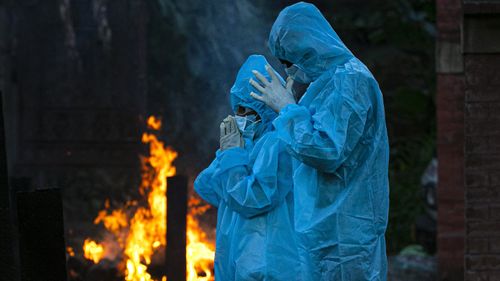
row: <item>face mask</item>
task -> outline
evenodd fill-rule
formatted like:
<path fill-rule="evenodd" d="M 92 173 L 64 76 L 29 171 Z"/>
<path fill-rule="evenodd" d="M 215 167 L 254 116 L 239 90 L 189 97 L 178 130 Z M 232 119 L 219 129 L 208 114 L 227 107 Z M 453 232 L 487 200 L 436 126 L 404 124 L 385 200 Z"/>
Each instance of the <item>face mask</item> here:
<path fill-rule="evenodd" d="M 253 140 L 253 139 L 259 135 L 260 135 L 261 127 L 261 123 L 262 124 L 261 120 L 256 120 L 257 116 L 255 115 L 249 115 L 247 116 L 235 116 L 235 119 L 238 127 L 244 138 L 248 138 Z"/>
<path fill-rule="evenodd" d="M 285 69 L 286 74 L 291 77 L 294 81 L 305 84 L 308 84 L 312 82 L 312 79 L 300 68 L 295 64 L 293 64 L 293 65 Z"/>
<path fill-rule="evenodd" d="M 237 125 L 240 131 L 240 132 L 244 132 L 247 127 L 252 123 L 256 122 L 256 115 L 254 115 L 240 116 L 236 115 L 235 118 Z"/>
<path fill-rule="evenodd" d="M 246 138 L 253 140 L 260 137 L 262 133 L 263 125 L 262 127 L 262 122 L 259 121 L 252 123 L 246 127 L 245 131 L 243 131 L 242 135 L 245 139 Z"/>

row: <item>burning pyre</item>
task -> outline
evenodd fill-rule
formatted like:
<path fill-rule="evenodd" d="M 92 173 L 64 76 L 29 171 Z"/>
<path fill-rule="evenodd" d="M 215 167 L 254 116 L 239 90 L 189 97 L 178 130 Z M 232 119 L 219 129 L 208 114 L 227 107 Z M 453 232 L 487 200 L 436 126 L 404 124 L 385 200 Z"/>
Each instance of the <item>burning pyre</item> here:
<path fill-rule="evenodd" d="M 147 204 L 140 205 L 137 200 L 126 202 L 123 207 L 116 209 L 110 208 L 110 203 L 106 200 L 104 210 L 100 211 L 95 219 L 93 224 L 102 224 L 112 237 L 100 243 L 91 239 L 86 239 L 83 246 L 84 257 L 96 264 L 104 258 L 114 259 L 121 258 L 118 267 L 122 272 L 126 281 L 143 281 L 154 280 L 148 269 L 154 253 L 166 247 L 167 217 L 167 200 L 166 196 L 167 184 L 167 177 L 175 176 L 176 170 L 172 163 L 177 156 L 176 152 L 159 140 L 156 134 L 161 128 L 161 120 L 152 116 L 147 119 L 147 124 L 151 133 L 145 132 L 142 136 L 142 142 L 149 146 L 149 156 L 140 156 L 142 169 L 139 190 L 140 195 L 147 199 Z M 202 205 L 200 201 L 193 197 L 188 202 L 187 226 L 186 265 L 187 269 L 186 276 L 188 281 L 206 281 L 213 280 L 213 273 L 214 245 L 206 240 L 206 235 L 198 224 L 197 217 L 208 209 L 209 205 Z M 160 279 L 164 281 L 168 278 L 164 276 Z"/>

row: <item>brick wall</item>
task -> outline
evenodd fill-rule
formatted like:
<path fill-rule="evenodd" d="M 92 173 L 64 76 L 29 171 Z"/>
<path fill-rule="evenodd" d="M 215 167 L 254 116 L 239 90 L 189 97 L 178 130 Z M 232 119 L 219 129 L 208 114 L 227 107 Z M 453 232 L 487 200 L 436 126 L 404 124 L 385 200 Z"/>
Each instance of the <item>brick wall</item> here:
<path fill-rule="evenodd" d="M 440 280 L 478 280 L 491 281 L 500 280 L 500 36 L 500 1 L 487 1 L 437 0 L 439 35 L 437 41 L 437 81 L 439 184 L 438 195 L 439 201 L 438 252 Z"/>
<path fill-rule="evenodd" d="M 439 163 L 438 212 L 438 235 L 437 239 L 439 270 L 439 280 L 463 280 L 464 226 L 464 186 L 463 179 L 464 171 L 463 167 L 464 157 L 463 149 L 464 135 L 464 86 L 465 80 L 463 70 L 463 60 L 460 43 L 460 30 L 462 10 L 461 0 L 437 0 L 437 18 L 438 36 L 436 44 L 437 92 L 437 106 L 438 136 L 437 147 Z"/>
<path fill-rule="evenodd" d="M 473 1 L 464 3 L 463 30 L 463 44 L 465 79 L 465 206 L 466 229 L 465 250 L 465 280 L 478 280 L 493 281 L 500 280 L 500 2 L 493 3 L 477 3 Z"/>

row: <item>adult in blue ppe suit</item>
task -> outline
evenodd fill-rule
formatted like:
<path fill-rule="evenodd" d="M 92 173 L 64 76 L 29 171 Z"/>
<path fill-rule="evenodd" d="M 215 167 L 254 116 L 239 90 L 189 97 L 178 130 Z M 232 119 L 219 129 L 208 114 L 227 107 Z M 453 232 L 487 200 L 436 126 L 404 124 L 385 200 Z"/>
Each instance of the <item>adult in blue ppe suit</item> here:
<path fill-rule="evenodd" d="M 386 249 L 384 236 L 388 218 L 388 165 L 389 151 L 382 94 L 376 81 L 366 66 L 349 51 L 320 12 L 314 5 L 302 2 L 287 7 L 280 13 L 271 30 L 269 44 L 271 51 L 276 57 L 289 65 L 287 72 L 292 78 L 304 83 L 311 83 L 297 105 L 291 92 L 264 78 L 260 71 L 255 72 L 259 85 L 255 80 L 250 81 L 260 93 L 252 93 L 253 97 L 268 104 L 279 113 L 273 124 L 281 140 L 285 142 L 287 150 L 294 158 L 294 219 L 301 266 L 301 280 L 349 280 L 353 281 L 370 280 L 386 280 Z"/>
<path fill-rule="evenodd" d="M 215 274 L 216 280 L 298 280 L 298 257 L 293 232 L 292 159 L 286 151 L 284 142 L 280 141 L 276 132 L 271 131 L 273 119 L 278 115 L 263 103 L 250 98 L 250 92 L 255 90 L 249 85 L 249 79 L 253 76 L 251 69 L 263 70 L 268 61 L 262 56 L 253 54 L 242 66 L 230 93 L 232 107 L 235 113 L 255 112 L 259 116 L 249 119 L 250 125 L 246 125 L 242 132 L 245 147 L 234 146 L 229 148 L 221 143 L 223 150 L 216 151 L 216 157 L 208 168 L 203 171 L 195 180 L 194 187 L 197 193 L 212 205 L 218 208 L 216 235 Z M 261 121 L 252 122 L 259 117 Z"/>

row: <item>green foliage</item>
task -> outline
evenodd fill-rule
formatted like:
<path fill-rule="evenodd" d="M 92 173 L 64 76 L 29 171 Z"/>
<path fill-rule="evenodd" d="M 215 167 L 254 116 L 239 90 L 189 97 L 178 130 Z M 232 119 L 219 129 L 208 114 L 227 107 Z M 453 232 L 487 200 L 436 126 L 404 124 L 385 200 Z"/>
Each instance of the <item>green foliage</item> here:
<path fill-rule="evenodd" d="M 417 138 L 402 140 L 396 143 L 392 143 L 391 148 L 390 179 L 391 188 L 390 197 L 390 202 L 389 223 L 386 236 L 389 253 L 396 253 L 406 246 L 416 242 L 414 234 L 414 223 L 417 216 L 423 212 L 423 203 L 420 184 L 420 179 L 422 174 L 433 155 L 435 144 L 435 140 L 433 136 L 424 136 Z"/>
<path fill-rule="evenodd" d="M 410 245 L 406 247 L 400 252 L 400 255 L 407 256 L 419 256 L 423 257 L 427 256 L 427 253 L 426 253 L 424 248 L 420 245 Z"/>

